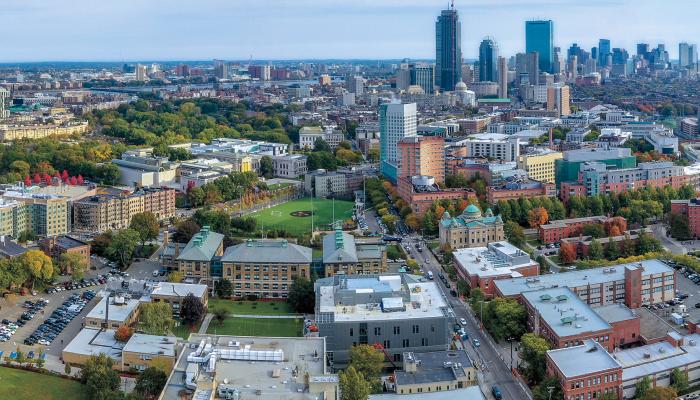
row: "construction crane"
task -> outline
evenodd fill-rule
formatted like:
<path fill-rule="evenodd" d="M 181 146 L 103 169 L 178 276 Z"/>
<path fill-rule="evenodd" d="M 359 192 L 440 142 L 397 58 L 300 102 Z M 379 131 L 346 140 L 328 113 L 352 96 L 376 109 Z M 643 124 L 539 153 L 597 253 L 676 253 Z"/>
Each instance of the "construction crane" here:
<path fill-rule="evenodd" d="M 378 342 L 374 344 L 374 348 L 377 350 L 382 352 L 385 355 L 386 361 L 387 359 L 394 369 L 398 368 L 396 364 L 393 361 L 390 356 L 385 349 L 383 345 Z"/>

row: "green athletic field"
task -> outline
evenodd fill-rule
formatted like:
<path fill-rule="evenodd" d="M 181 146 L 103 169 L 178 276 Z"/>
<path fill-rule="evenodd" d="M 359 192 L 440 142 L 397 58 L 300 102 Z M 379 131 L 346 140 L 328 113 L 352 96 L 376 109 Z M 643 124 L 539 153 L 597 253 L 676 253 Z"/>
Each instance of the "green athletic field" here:
<path fill-rule="evenodd" d="M 352 215 L 354 203 L 350 201 L 339 200 L 315 199 L 305 198 L 288 202 L 250 214 L 258 223 L 258 229 L 264 227 L 265 230 L 272 229 L 284 229 L 294 234 L 310 232 L 312 216 L 294 216 L 290 214 L 295 212 L 314 211 L 313 222 L 315 230 L 326 230 L 330 229 L 333 217 L 333 202 L 335 205 L 335 219 L 343 221 L 351 217 Z"/>

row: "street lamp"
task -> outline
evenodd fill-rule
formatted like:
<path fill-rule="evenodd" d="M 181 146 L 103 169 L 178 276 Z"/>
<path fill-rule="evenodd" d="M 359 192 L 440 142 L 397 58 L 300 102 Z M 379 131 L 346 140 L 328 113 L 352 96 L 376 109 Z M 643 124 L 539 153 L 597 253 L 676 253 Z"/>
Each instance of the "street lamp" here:
<path fill-rule="evenodd" d="M 508 340 L 510 343 L 510 368 L 512 374 L 513 372 L 513 337 L 509 337 Z"/>
<path fill-rule="evenodd" d="M 547 389 L 549 393 L 549 400 L 551 400 L 552 394 L 552 393 L 555 388 L 554 386 L 548 386 Z"/>

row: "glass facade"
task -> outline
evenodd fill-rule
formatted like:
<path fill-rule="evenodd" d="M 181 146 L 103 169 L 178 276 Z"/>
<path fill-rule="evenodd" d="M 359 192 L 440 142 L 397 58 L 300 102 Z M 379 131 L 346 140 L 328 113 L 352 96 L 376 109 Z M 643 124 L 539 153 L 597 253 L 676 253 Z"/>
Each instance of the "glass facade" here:
<path fill-rule="evenodd" d="M 539 66 L 540 71 L 552 73 L 554 49 L 553 40 L 553 22 L 550 20 L 536 20 L 532 21 L 526 21 L 526 53 L 538 52 Z"/>
<path fill-rule="evenodd" d="M 456 85 L 461 79 L 461 66 L 462 62 L 461 43 L 461 25 L 457 11 L 453 7 L 447 10 L 443 10 L 436 23 L 436 57 L 435 84 L 443 91 L 453 91 Z"/>

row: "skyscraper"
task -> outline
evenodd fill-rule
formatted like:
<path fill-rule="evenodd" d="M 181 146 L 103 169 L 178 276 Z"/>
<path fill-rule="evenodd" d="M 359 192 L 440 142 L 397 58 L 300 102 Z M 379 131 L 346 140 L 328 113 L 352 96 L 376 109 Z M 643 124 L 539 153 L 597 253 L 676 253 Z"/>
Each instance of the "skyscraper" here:
<path fill-rule="evenodd" d="M 498 81 L 497 74 L 498 46 L 491 38 L 485 38 L 481 43 L 479 49 L 479 81 L 487 81 L 496 82 Z"/>
<path fill-rule="evenodd" d="M 547 111 L 556 111 L 559 116 L 570 115 L 570 90 L 569 86 L 559 84 L 547 87 Z"/>
<path fill-rule="evenodd" d="M 502 98 L 508 98 L 508 69 L 506 59 L 503 57 L 498 57 L 498 69 L 499 97 Z"/>
<path fill-rule="evenodd" d="M 681 42 L 683 43 L 679 43 L 679 68 L 685 68 L 694 64 L 697 63 L 697 46 L 693 44 L 689 44 L 685 42 Z"/>
<path fill-rule="evenodd" d="M 637 46 L 637 54 L 638 58 L 648 59 L 650 50 L 649 44 L 645 43 L 638 43 Z"/>
<path fill-rule="evenodd" d="M 456 83 L 461 80 L 461 65 L 462 61 L 461 44 L 461 25 L 457 11 L 454 8 L 454 4 L 452 4 L 449 9 L 442 11 L 436 22 L 436 66 L 435 83 L 442 91 L 450 91 L 454 90 Z"/>
<path fill-rule="evenodd" d="M 608 55 L 611 55 L 611 45 L 609 39 L 600 39 L 598 49 L 598 64 L 602 67 L 608 66 L 607 62 L 608 60 Z"/>
<path fill-rule="evenodd" d="M 416 135 L 417 121 L 417 109 L 415 103 L 402 104 L 398 101 L 393 101 L 390 103 L 381 104 L 379 109 L 380 129 L 380 172 L 386 177 L 396 184 L 397 177 L 397 168 L 399 161 L 399 156 L 397 148 L 398 142 L 405 137 Z"/>
<path fill-rule="evenodd" d="M 433 94 L 435 87 L 435 69 L 433 65 L 428 63 L 421 62 L 410 65 L 410 85 L 416 85 L 421 86 L 426 94 Z"/>
<path fill-rule="evenodd" d="M 553 33 L 553 22 L 550 20 L 534 20 L 530 21 L 526 21 L 526 53 L 538 52 L 539 61 L 539 70 L 552 73 L 553 56 L 554 54 Z"/>
<path fill-rule="evenodd" d="M 538 55 L 537 51 L 532 53 L 518 53 L 516 56 L 516 82 L 519 84 L 524 84 L 537 85 L 539 82 L 539 68 Z"/>

